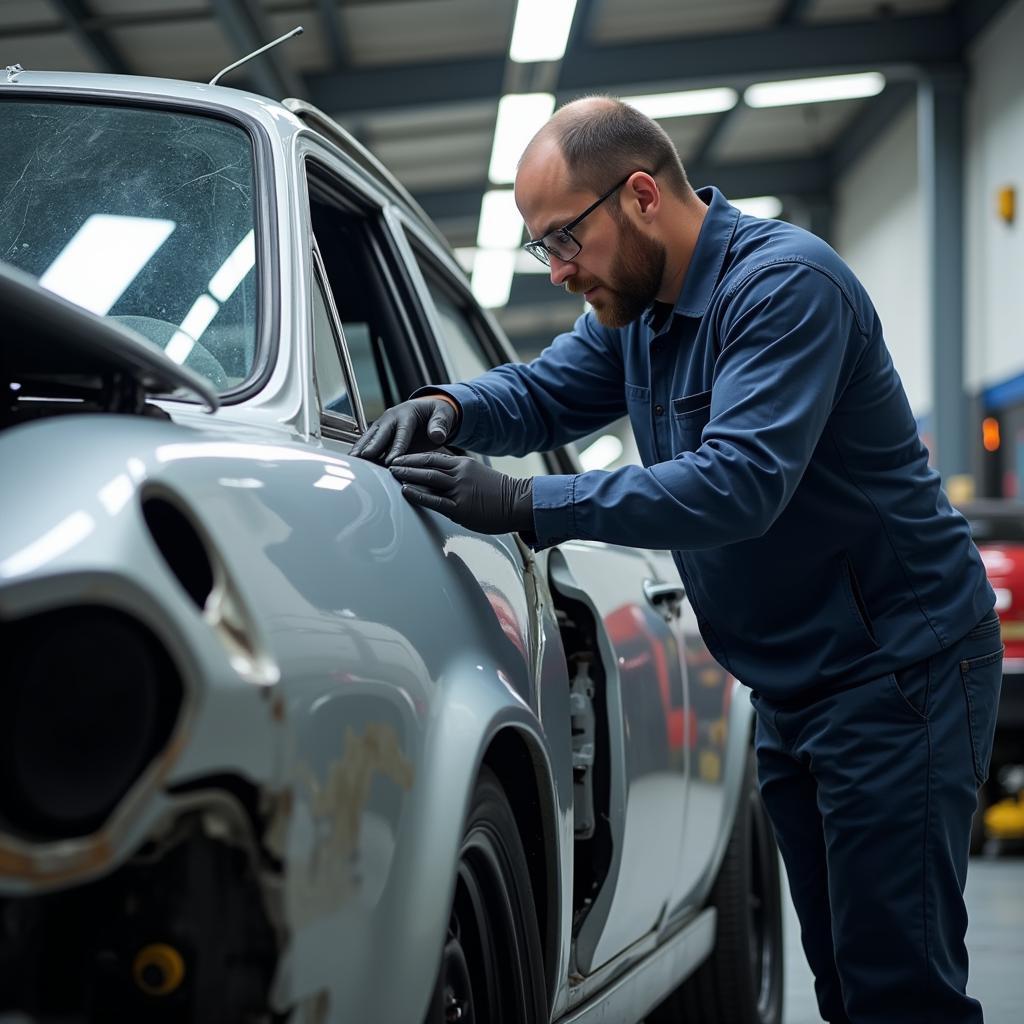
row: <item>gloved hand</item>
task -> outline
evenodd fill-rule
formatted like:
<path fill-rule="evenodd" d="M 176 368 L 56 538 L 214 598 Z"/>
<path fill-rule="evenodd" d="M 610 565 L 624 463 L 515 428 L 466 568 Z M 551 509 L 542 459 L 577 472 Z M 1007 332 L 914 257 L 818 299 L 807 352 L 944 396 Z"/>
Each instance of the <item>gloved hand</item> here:
<path fill-rule="evenodd" d="M 402 494 L 413 503 L 438 512 L 476 532 L 492 534 L 534 530 L 532 479 L 510 477 L 471 458 L 435 452 L 400 456 L 390 466 L 393 476 L 402 483 Z"/>
<path fill-rule="evenodd" d="M 436 396 L 425 396 L 403 402 L 386 410 L 352 446 L 351 455 L 390 465 L 394 459 L 412 450 L 422 451 L 442 446 L 455 429 L 457 410 L 450 402 Z"/>

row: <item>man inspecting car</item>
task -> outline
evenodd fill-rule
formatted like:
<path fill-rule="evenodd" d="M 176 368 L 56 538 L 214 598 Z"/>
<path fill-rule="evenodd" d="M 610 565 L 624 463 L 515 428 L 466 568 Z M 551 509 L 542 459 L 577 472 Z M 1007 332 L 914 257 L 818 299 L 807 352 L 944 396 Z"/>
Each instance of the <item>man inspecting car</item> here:
<path fill-rule="evenodd" d="M 516 201 L 533 238 L 525 248 L 550 266 L 552 283 L 584 297 L 592 308 L 529 364 L 506 364 L 468 382 L 423 390 L 377 419 L 352 452 L 388 464 L 409 500 L 481 532 L 519 531 L 537 550 L 573 538 L 672 550 L 705 641 L 717 660 L 752 690 L 759 783 L 783 856 L 823 1019 L 832 1022 L 981 1022 L 981 1006 L 967 994 L 965 883 L 971 819 L 990 757 L 1003 658 L 993 594 L 964 519 L 951 509 L 923 446 L 869 297 L 848 266 L 821 239 L 788 224 L 742 216 L 715 188 L 692 190 L 672 143 L 657 124 L 616 99 L 592 97 L 563 106 L 535 137 L 521 160 L 515 184 Z M 495 456 L 551 449 L 592 432 L 628 413 L 643 466 L 515 479 L 468 458 L 428 450 L 450 443 Z"/>

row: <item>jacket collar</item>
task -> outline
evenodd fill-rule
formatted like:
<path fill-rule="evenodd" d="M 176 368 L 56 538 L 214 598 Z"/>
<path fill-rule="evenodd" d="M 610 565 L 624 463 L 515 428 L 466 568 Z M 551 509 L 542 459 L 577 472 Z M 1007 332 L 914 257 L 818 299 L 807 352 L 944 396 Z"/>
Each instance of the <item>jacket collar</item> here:
<path fill-rule="evenodd" d="M 696 194 L 708 207 L 681 291 L 673 309 L 675 315 L 697 318 L 704 316 L 721 273 L 726 253 L 731 242 L 740 211 L 731 205 L 717 188 L 710 186 L 697 190 Z M 651 305 L 642 316 L 646 325 L 650 326 L 656 309 Z"/>

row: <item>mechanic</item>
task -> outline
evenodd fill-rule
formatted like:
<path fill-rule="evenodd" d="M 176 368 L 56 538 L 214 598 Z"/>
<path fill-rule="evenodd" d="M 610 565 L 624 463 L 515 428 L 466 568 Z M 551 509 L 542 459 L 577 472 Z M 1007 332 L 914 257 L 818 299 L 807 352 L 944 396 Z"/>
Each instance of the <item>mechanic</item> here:
<path fill-rule="evenodd" d="M 719 662 L 753 691 L 759 784 L 784 860 L 823 1019 L 830 1022 L 982 1022 L 982 1007 L 967 994 L 965 885 L 971 820 L 991 753 L 1003 656 L 993 594 L 964 519 L 953 511 L 932 468 L 868 295 L 848 266 L 819 238 L 786 223 L 743 216 L 714 188 L 692 189 L 672 143 L 657 123 L 610 97 L 588 97 L 561 108 L 530 142 L 515 177 L 516 202 L 534 239 L 525 247 L 550 267 L 552 283 L 584 296 L 591 308 L 531 363 L 503 365 L 465 383 L 424 389 L 379 417 L 351 451 L 389 466 L 409 500 L 483 533 L 518 531 L 536 550 L 574 538 L 672 550 L 706 644 Z M 436 449 L 447 442 L 481 453 L 518 455 L 547 450 L 587 435 L 628 412 L 644 466 L 520 479 Z"/>

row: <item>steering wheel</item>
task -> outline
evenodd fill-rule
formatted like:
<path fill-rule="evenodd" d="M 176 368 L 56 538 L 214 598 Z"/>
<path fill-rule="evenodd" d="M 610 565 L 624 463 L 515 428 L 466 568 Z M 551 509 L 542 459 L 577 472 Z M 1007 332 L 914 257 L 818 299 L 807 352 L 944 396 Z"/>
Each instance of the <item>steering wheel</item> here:
<path fill-rule="evenodd" d="M 113 315 L 108 318 L 137 332 L 163 349 L 166 349 L 173 337 L 181 328 L 177 325 L 158 318 L 141 315 Z M 219 390 L 226 390 L 230 383 L 226 371 L 210 350 L 195 340 L 193 346 L 182 364 L 206 378 Z"/>

